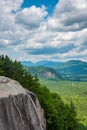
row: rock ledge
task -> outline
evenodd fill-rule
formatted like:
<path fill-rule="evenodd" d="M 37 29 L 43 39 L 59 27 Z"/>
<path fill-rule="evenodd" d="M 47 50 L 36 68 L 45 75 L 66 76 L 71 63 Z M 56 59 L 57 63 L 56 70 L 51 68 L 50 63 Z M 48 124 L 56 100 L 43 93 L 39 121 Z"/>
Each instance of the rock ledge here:
<path fill-rule="evenodd" d="M 42 109 L 38 100 L 35 94 L 24 89 L 17 81 L 9 79 L 9 78 L 2 76 L 0 76 L 0 130 L 46 130 L 46 121 L 44 117 L 43 109 Z"/>

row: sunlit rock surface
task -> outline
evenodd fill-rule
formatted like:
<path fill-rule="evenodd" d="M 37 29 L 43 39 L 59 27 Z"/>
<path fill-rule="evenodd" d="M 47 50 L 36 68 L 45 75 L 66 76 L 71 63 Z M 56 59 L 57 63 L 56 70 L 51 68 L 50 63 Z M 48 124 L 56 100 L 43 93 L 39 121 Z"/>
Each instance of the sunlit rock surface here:
<path fill-rule="evenodd" d="M 0 130 L 46 130 L 46 122 L 44 117 L 43 110 L 40 105 L 38 100 L 35 94 L 26 90 L 16 81 L 10 79 L 6 77 L 0 76 Z"/>

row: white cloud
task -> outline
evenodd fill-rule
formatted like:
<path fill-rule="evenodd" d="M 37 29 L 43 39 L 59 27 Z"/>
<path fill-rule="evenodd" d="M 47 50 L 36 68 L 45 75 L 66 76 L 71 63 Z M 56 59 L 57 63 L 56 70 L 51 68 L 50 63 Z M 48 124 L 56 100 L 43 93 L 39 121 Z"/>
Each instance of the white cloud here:
<path fill-rule="evenodd" d="M 28 29 L 33 29 L 34 27 L 34 29 L 39 27 L 42 21 L 47 14 L 48 13 L 44 10 L 46 10 L 44 6 L 41 7 L 41 8 L 33 6 L 32 7 L 23 9 L 23 10 L 18 13 L 17 12 L 16 19 L 16 23 L 18 24 L 22 24 L 22 26 L 24 26 Z"/>
<path fill-rule="evenodd" d="M 56 6 L 54 12 L 52 16 L 49 16 L 46 10 L 45 6 L 40 7 L 32 6 L 28 8 L 21 9 L 22 0 L 1 0 L 0 5 L 0 53 L 6 53 L 13 58 L 22 59 L 38 60 L 38 51 L 41 49 L 43 52 L 39 54 L 39 60 L 42 59 L 53 59 L 58 60 L 58 58 L 62 60 L 72 58 L 70 59 L 79 58 L 86 60 L 87 52 L 86 47 L 87 49 L 87 0 L 72 0 L 60 0 L 58 4 Z M 63 49 L 67 47 L 68 48 L 65 52 L 61 51 L 57 52 L 57 49 Z M 37 53 L 37 55 L 32 55 L 30 51 L 31 51 L 35 54 Z M 48 54 L 45 49 L 49 50 L 49 54 Z M 52 48 L 56 50 L 56 51 L 52 51 Z M 46 54 L 43 53 L 44 52 L 46 52 Z"/>
<path fill-rule="evenodd" d="M 75 0 L 77 1 L 73 0 L 74 1 L 70 0 L 66 0 L 68 1 L 62 0 L 60 0 L 58 4 L 56 6 L 53 17 L 50 17 L 48 21 L 48 28 L 49 26 L 52 27 L 52 25 L 54 29 L 58 31 L 64 31 L 62 32 L 67 31 L 65 32 L 70 31 L 76 31 L 81 30 L 86 27 L 87 27 L 87 21 L 86 23 L 87 19 L 87 1 L 85 0 L 84 1 L 84 2 L 81 0 Z M 51 22 L 52 21 L 54 22 Z"/>

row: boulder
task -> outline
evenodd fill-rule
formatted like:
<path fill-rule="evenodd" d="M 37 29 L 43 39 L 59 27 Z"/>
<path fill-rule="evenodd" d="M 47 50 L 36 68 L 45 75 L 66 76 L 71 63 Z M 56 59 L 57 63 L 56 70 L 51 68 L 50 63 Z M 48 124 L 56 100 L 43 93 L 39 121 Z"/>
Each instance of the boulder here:
<path fill-rule="evenodd" d="M 0 130 L 46 130 L 46 121 L 44 115 L 43 110 L 40 105 L 39 101 L 35 94 L 23 88 L 17 81 L 9 79 L 9 78 L 2 76 L 0 76 Z"/>

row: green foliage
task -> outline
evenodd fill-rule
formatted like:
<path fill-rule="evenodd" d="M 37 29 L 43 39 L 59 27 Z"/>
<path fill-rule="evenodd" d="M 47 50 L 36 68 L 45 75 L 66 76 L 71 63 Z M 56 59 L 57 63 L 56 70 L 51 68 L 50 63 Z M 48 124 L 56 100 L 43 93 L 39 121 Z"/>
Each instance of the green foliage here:
<path fill-rule="evenodd" d="M 59 73 L 57 73 L 54 69 L 49 67 L 37 66 L 38 67 L 34 66 L 25 66 L 25 69 L 33 75 L 36 75 L 41 78 L 53 79 L 60 80 L 62 78 Z"/>
<path fill-rule="evenodd" d="M 77 125 L 80 127 L 76 130 L 86 130 L 87 128 L 87 82 L 83 82 L 67 81 L 55 81 L 43 79 L 40 79 L 40 83 L 46 85 L 51 92 L 55 92 L 59 94 L 62 98 L 62 99 L 64 102 L 65 103 L 70 103 L 71 99 L 74 104 L 77 111 L 77 115 L 78 121 L 82 124 Z"/>
<path fill-rule="evenodd" d="M 77 124 L 77 120 L 76 118 L 77 114 L 76 113 L 75 108 L 72 102 L 71 103 L 70 105 L 65 105 L 60 97 L 57 93 L 51 93 L 48 88 L 44 87 L 45 86 L 40 85 L 37 75 L 33 76 L 25 70 L 24 69 L 20 62 L 16 61 L 9 60 L 11 59 L 7 56 L 2 56 L 4 55 L 0 56 L 0 75 L 3 75 L 8 77 L 14 79 L 18 80 L 22 85 L 23 86 L 29 90 L 35 93 L 38 97 L 42 107 L 43 107 L 44 110 L 47 123 L 47 130 L 75 130 Z"/>
<path fill-rule="evenodd" d="M 85 62 L 77 60 L 70 60 L 72 61 L 65 62 L 53 67 L 55 69 L 53 70 L 57 70 L 55 71 L 59 73 L 59 71 L 61 75 L 64 79 L 68 80 L 77 81 L 82 81 L 86 82 L 87 80 L 87 62 Z"/>

